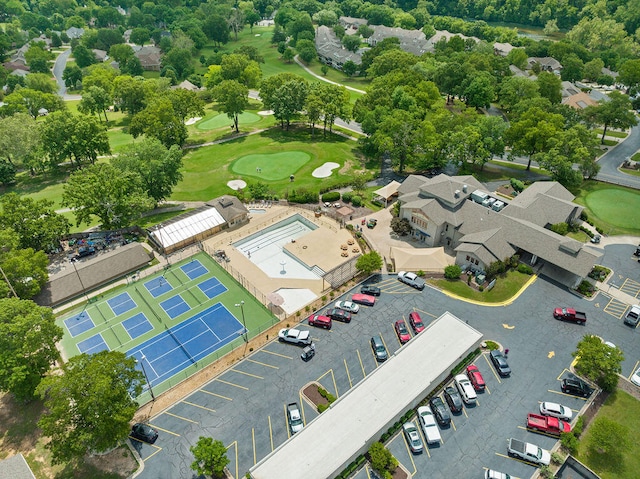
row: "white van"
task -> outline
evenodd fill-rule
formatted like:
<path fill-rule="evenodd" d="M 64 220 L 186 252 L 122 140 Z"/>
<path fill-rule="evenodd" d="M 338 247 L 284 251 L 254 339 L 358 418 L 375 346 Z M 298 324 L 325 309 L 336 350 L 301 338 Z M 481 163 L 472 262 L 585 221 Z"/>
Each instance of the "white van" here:
<path fill-rule="evenodd" d="M 459 374 L 454 377 L 455 384 L 465 404 L 471 405 L 476 403 L 477 396 L 476 392 L 467 376 L 463 374 Z"/>

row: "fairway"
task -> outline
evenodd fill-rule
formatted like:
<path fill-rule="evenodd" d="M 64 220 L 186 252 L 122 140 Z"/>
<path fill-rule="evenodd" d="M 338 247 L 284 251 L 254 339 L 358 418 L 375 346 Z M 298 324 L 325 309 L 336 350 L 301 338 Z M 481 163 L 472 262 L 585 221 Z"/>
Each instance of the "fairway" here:
<path fill-rule="evenodd" d="M 288 151 L 286 152 L 266 154 L 254 154 L 241 157 L 232 164 L 232 171 L 237 174 L 258 177 L 265 180 L 274 181 L 285 179 L 296 172 L 312 158 L 309 154 L 301 151 Z"/>
<path fill-rule="evenodd" d="M 623 228 L 636 228 L 640 221 L 640 195 L 636 193 L 629 191 L 617 189 L 601 189 L 590 193 L 586 196 L 585 201 L 587 205 L 594 215 L 602 219 L 606 219 L 606 222 L 612 225 Z"/>
<path fill-rule="evenodd" d="M 211 118 L 201 121 L 196 124 L 196 128 L 200 130 L 211 130 L 226 127 L 228 129 L 233 121 L 225 114 L 221 113 Z M 250 112 L 244 112 L 239 115 L 239 124 L 251 124 L 259 122 L 262 118 L 258 115 Z"/>

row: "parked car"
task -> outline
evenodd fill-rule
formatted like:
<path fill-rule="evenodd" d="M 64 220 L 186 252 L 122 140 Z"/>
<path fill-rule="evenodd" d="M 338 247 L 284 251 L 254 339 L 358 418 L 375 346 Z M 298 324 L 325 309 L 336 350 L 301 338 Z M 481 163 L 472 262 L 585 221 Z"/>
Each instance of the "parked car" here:
<path fill-rule="evenodd" d="M 550 465 L 550 452 L 539 447 L 539 446 L 532 444 L 513 438 L 509 439 L 507 452 L 509 457 L 517 457 L 524 461 L 537 465 Z"/>
<path fill-rule="evenodd" d="M 454 377 L 454 381 L 459 392 L 465 404 L 470 405 L 475 405 L 477 399 L 477 395 L 475 390 L 467 376 L 463 374 L 459 374 Z"/>
<path fill-rule="evenodd" d="M 467 375 L 473 386 L 474 390 L 481 392 L 485 390 L 486 385 L 483 377 L 479 370 L 475 364 L 470 364 L 466 369 Z"/>
<path fill-rule="evenodd" d="M 430 405 L 431 409 L 435 416 L 438 423 L 441 427 L 448 427 L 451 422 L 451 418 L 449 414 L 449 411 L 444 402 L 439 396 L 433 396 L 430 401 Z"/>
<path fill-rule="evenodd" d="M 501 377 L 507 377 L 511 375 L 511 370 L 507 362 L 506 358 L 502 352 L 498 350 L 492 350 L 490 353 L 490 358 L 493 364 Z"/>
<path fill-rule="evenodd" d="M 406 422 L 403 426 L 403 432 L 404 434 L 410 449 L 414 454 L 422 453 L 424 448 L 420 435 L 417 428 L 413 422 Z"/>
<path fill-rule="evenodd" d="M 375 286 L 369 285 L 363 285 L 360 290 L 360 293 L 373 296 L 380 296 L 381 292 L 380 288 Z"/>
<path fill-rule="evenodd" d="M 80 246 L 77 253 L 73 259 L 75 260 L 80 259 L 84 257 L 90 256 L 96 253 L 95 247 L 91 246 Z"/>
<path fill-rule="evenodd" d="M 527 414 L 526 428 L 534 432 L 539 432 L 548 435 L 555 436 L 559 436 L 562 434 L 571 432 L 571 427 L 569 423 L 555 417 L 536 414 Z"/>
<path fill-rule="evenodd" d="M 426 283 L 423 279 L 419 277 L 414 273 L 410 272 L 400 271 L 397 276 L 399 281 L 404 283 L 421 291 L 424 289 Z"/>
<path fill-rule="evenodd" d="M 416 334 L 422 332 L 425 328 L 420 316 L 417 312 L 411 312 L 409 315 L 409 324 L 410 322 L 412 328 Z"/>
<path fill-rule="evenodd" d="M 383 342 L 381 336 L 377 335 L 371 338 L 371 346 L 375 357 L 377 361 L 385 361 L 388 357 L 388 353 L 386 347 Z"/>
<path fill-rule="evenodd" d="M 304 423 L 300 411 L 298 404 L 296 402 L 292 402 L 287 405 L 286 409 L 288 422 L 291 433 L 292 435 L 300 431 L 304 428 Z"/>
<path fill-rule="evenodd" d="M 630 380 L 631 382 L 637 386 L 640 386 L 640 368 L 638 368 L 631 377 Z"/>
<path fill-rule="evenodd" d="M 374 306 L 376 300 L 374 296 L 369 295 L 365 294 L 357 293 L 352 295 L 351 302 L 356 303 L 368 306 Z"/>
<path fill-rule="evenodd" d="M 159 435 L 158 431 L 150 426 L 146 424 L 141 423 L 137 423 L 133 425 L 130 435 L 133 439 L 151 444 L 155 443 Z"/>
<path fill-rule="evenodd" d="M 312 341 L 310 335 L 310 331 L 303 330 L 299 330 L 294 328 L 282 328 L 278 334 L 278 338 L 280 342 L 285 342 L 293 344 L 300 346 L 308 346 L 312 344 Z"/>
<path fill-rule="evenodd" d="M 325 315 L 333 320 L 349 323 L 352 318 L 351 313 L 342 309 L 333 308 L 325 311 Z"/>
<path fill-rule="evenodd" d="M 462 412 L 463 406 L 462 398 L 456 388 L 452 386 L 447 386 L 444 391 L 444 397 L 452 413 L 456 414 Z"/>
<path fill-rule="evenodd" d="M 306 362 L 308 361 L 315 356 L 315 345 L 316 344 L 312 343 L 308 346 L 304 347 L 301 353 L 301 359 Z"/>
<path fill-rule="evenodd" d="M 571 322 L 574 322 L 581 325 L 585 324 L 587 318 L 585 312 L 577 311 L 572 308 L 555 308 L 553 314 L 554 318 L 560 320 Z"/>
<path fill-rule="evenodd" d="M 624 320 L 624 324 L 634 327 L 636 327 L 640 321 L 640 305 L 636 305 L 631 307 Z"/>
<path fill-rule="evenodd" d="M 601 235 L 597 234 L 590 239 L 591 244 L 592 243 L 595 244 L 599 244 L 601 240 Z"/>
<path fill-rule="evenodd" d="M 404 344 L 410 340 L 411 336 L 405 322 L 402 318 L 394 323 L 394 327 L 399 340 L 401 344 Z"/>
<path fill-rule="evenodd" d="M 341 309 L 351 313 L 357 313 L 359 310 L 359 305 L 354 303 L 350 301 L 338 301 L 334 304 L 335 308 Z"/>
<path fill-rule="evenodd" d="M 570 408 L 564 406 L 557 403 L 547 402 L 542 402 L 539 407 L 540 412 L 542 415 L 554 417 L 563 420 L 567 421 L 571 421 L 573 414 Z"/>
<path fill-rule="evenodd" d="M 327 329 L 331 329 L 332 325 L 332 320 L 328 317 L 323 315 L 315 315 L 311 315 L 308 319 L 308 325 L 313 326 L 321 327 Z"/>
<path fill-rule="evenodd" d="M 513 479 L 511 478 L 513 477 L 508 474 L 500 472 L 493 470 L 487 469 L 485 472 L 485 479 Z"/>
<path fill-rule="evenodd" d="M 423 430 L 424 435 L 428 444 L 436 444 L 441 442 L 441 436 L 434 416 L 431 410 L 428 406 L 423 406 L 418 408 L 417 413 L 419 422 Z"/>
<path fill-rule="evenodd" d="M 591 387 L 582 380 L 578 378 L 567 378 L 562 380 L 561 385 L 561 390 L 565 393 L 577 396 L 585 397 L 589 397 L 593 391 L 592 391 Z"/>

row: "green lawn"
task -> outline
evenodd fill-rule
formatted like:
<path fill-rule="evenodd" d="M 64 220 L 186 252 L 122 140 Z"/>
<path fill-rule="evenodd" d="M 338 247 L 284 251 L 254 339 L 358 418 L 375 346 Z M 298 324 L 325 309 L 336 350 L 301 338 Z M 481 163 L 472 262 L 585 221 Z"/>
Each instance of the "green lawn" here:
<path fill-rule="evenodd" d="M 428 280 L 441 289 L 462 297 L 476 301 L 490 303 L 497 303 L 505 301 L 511 298 L 523 287 L 525 283 L 531 279 L 530 275 L 524 274 L 517 271 L 510 271 L 503 277 L 498 277 L 495 286 L 489 291 L 480 292 L 473 289 L 466 284 L 466 277 L 462 275 L 463 280 L 452 281 L 444 279 L 434 280 Z"/>
<path fill-rule="evenodd" d="M 229 128 L 233 121 L 224 113 L 218 113 L 217 115 L 213 115 L 209 118 L 198 121 L 195 125 L 198 130 L 205 130 L 205 131 L 223 128 Z M 239 114 L 238 121 L 244 125 L 250 125 L 258 122 L 261 120 L 261 116 L 255 113 L 248 111 Z"/>
<path fill-rule="evenodd" d="M 640 235 L 640 192 L 630 188 L 592 181 L 585 181 L 577 192 L 573 191 L 576 196 L 575 202 L 585 207 L 590 219 L 608 235 L 618 235 L 622 234 L 635 235 Z"/>
<path fill-rule="evenodd" d="M 291 174 L 300 170 L 311 158 L 309 154 L 302 151 L 289 150 L 285 152 L 278 152 L 266 154 L 253 154 L 244 156 L 237 159 L 232 165 L 232 172 L 242 176 L 250 176 L 257 177 L 264 181 L 276 181 L 289 178 Z"/>
<path fill-rule="evenodd" d="M 233 179 L 242 179 L 248 183 L 257 182 L 265 182 L 274 193 L 281 196 L 291 189 L 304 188 L 316 190 L 338 184 L 355 173 L 363 171 L 357 150 L 357 144 L 353 141 L 334 135 L 324 139 L 317 134 L 313 140 L 307 128 L 293 129 L 289 132 L 276 128 L 264 132 L 224 143 L 192 150 L 184 158 L 183 181 L 176 186 L 171 199 L 182 201 L 205 201 L 231 192 L 226 183 Z M 283 178 L 269 181 L 255 171 L 257 164 L 253 166 L 244 174 L 234 173 L 234 163 L 246 155 L 272 155 L 285 151 L 298 151 L 309 155 L 310 159 L 303 165 L 296 165 L 289 168 Z M 337 170 L 328 178 L 315 178 L 311 176 L 313 170 L 328 161 L 340 162 L 342 170 L 338 176 Z M 261 167 L 265 173 L 271 168 L 267 163 L 261 163 Z M 288 178 L 290 174 L 295 174 L 295 182 L 291 183 Z"/>
<path fill-rule="evenodd" d="M 580 439 L 577 458 L 599 475 L 603 479 L 636 479 L 640 470 L 640 443 L 637 439 L 637 433 L 640 429 L 640 401 L 620 390 L 616 390 L 599 410 L 596 417 L 606 417 L 628 428 L 629 432 L 630 445 L 628 449 L 621 448 L 618 455 L 599 454 L 589 449 L 590 434 L 588 429 Z"/>
<path fill-rule="evenodd" d="M 625 138 L 628 136 L 628 132 L 622 132 L 609 129 L 608 128 L 606 136 L 610 137 L 621 138 Z M 601 137 L 603 133 L 603 129 L 593 129 L 595 130 L 591 130 L 600 137 Z"/>

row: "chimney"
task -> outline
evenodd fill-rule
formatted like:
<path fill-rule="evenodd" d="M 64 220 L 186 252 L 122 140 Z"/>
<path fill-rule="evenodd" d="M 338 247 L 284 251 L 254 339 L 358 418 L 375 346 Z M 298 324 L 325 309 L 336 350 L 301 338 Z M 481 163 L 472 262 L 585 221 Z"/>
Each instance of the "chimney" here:
<path fill-rule="evenodd" d="M 455 194 L 454 192 L 456 198 L 458 198 L 460 195 L 460 190 L 455 190 Z"/>
<path fill-rule="evenodd" d="M 465 184 L 463 186 L 463 192 L 466 193 L 467 193 L 468 186 Z"/>

